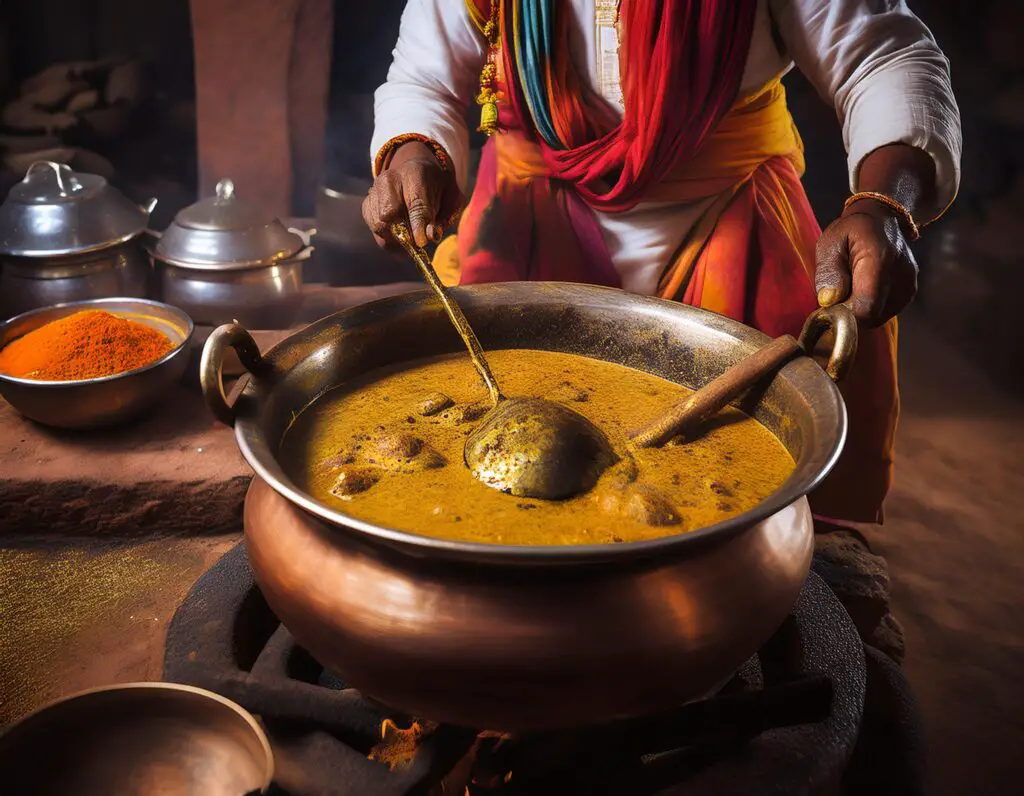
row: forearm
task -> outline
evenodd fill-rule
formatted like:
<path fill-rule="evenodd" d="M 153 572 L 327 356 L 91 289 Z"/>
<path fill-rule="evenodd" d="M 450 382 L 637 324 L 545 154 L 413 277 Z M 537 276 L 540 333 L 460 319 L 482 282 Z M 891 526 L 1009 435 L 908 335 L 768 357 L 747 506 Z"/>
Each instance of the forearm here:
<path fill-rule="evenodd" d="M 885 194 L 906 208 L 918 224 L 927 223 L 941 213 L 944 208 L 938 205 L 935 161 L 930 154 L 919 148 L 904 144 L 890 144 L 874 150 L 862 160 L 858 177 L 858 191 Z M 850 211 L 863 210 L 861 201 L 850 206 Z"/>

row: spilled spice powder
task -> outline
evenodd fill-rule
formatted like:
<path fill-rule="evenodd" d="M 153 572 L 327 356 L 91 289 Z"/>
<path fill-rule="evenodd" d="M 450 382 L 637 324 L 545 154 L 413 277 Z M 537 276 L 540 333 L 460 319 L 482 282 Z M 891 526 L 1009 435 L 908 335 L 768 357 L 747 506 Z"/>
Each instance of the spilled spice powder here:
<path fill-rule="evenodd" d="M 165 334 L 147 325 L 100 310 L 85 310 L 49 323 L 15 340 L 0 350 L 0 372 L 13 377 L 47 381 L 67 381 L 88 379 L 114 375 L 156 362 L 172 351 L 174 344 Z"/>

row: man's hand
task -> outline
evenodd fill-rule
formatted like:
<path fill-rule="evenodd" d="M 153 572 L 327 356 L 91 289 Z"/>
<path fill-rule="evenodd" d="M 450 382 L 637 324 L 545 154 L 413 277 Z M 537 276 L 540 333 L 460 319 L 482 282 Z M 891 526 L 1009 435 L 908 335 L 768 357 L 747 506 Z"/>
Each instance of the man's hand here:
<path fill-rule="evenodd" d="M 848 299 L 858 321 L 868 327 L 880 326 L 903 310 L 913 298 L 917 289 L 918 267 L 894 212 L 881 203 L 867 198 L 853 204 L 825 230 L 817 244 L 815 286 L 820 306 L 830 306 Z"/>
<path fill-rule="evenodd" d="M 441 224 L 457 210 L 462 201 L 454 174 L 444 169 L 427 146 L 419 142 L 408 142 L 396 150 L 388 167 L 378 175 L 362 205 L 363 216 L 380 247 L 392 249 L 398 247 L 390 232 L 390 223 L 408 220 L 416 244 L 421 247 L 441 239 L 443 232 Z"/>
<path fill-rule="evenodd" d="M 916 294 L 918 268 L 895 212 L 881 202 L 865 198 L 850 205 L 837 220 L 827 227 L 817 244 L 815 284 L 820 305 L 827 306 L 848 300 L 859 322 L 867 326 L 880 326 L 903 310 Z M 936 185 L 934 161 L 925 151 L 907 145 L 893 144 L 876 149 L 862 161 L 859 171 L 859 190 L 884 194 L 904 206 L 918 223 L 934 218 L 940 209 L 935 206 Z"/>

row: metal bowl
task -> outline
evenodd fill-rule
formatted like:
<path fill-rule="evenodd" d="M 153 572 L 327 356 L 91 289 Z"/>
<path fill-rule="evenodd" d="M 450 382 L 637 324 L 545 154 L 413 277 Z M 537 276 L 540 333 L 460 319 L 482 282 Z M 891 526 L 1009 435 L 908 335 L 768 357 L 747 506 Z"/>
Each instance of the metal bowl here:
<path fill-rule="evenodd" d="M 0 324 L 0 347 L 50 322 L 83 310 L 99 309 L 145 324 L 166 334 L 175 344 L 174 349 L 157 362 L 116 375 L 76 381 L 44 381 L 13 377 L 0 373 L 0 394 L 21 414 L 39 423 L 60 428 L 87 429 L 113 425 L 136 417 L 152 406 L 166 394 L 166 389 L 181 378 L 188 364 L 190 352 L 187 344 L 193 332 L 193 323 L 186 313 L 172 306 L 144 299 L 111 298 L 62 304 L 25 313 Z"/>
<path fill-rule="evenodd" d="M 273 776 L 273 757 L 267 737 L 253 717 L 236 704 L 211 692 L 189 686 L 165 683 L 135 683 L 85 691 L 42 708 L 8 728 L 0 738 L 0 778 L 5 793 L 44 796 L 60 794 L 119 796 L 181 795 L 236 796 L 267 792 Z"/>

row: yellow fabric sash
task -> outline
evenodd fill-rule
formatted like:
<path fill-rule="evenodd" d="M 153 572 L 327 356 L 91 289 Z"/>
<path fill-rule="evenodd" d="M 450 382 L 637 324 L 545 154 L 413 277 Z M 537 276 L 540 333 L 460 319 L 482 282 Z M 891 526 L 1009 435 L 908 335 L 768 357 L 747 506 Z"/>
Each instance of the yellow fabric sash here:
<path fill-rule="evenodd" d="M 658 292 L 663 295 L 685 279 L 725 208 L 758 167 L 773 157 L 783 157 L 791 162 L 799 175 L 804 171 L 803 144 L 786 104 L 786 93 L 779 76 L 738 100 L 693 158 L 683 163 L 650 194 L 648 201 L 672 203 L 703 202 L 709 203 L 694 228 L 689 231 L 666 273 L 672 272 L 677 277 L 670 281 L 663 280 Z M 545 165 L 538 148 L 519 135 L 501 134 L 493 138 L 499 165 L 500 179 L 524 181 L 545 175 Z M 434 254 L 434 265 L 445 284 L 458 285 L 459 277 L 456 237 L 452 235 L 442 241 Z"/>

